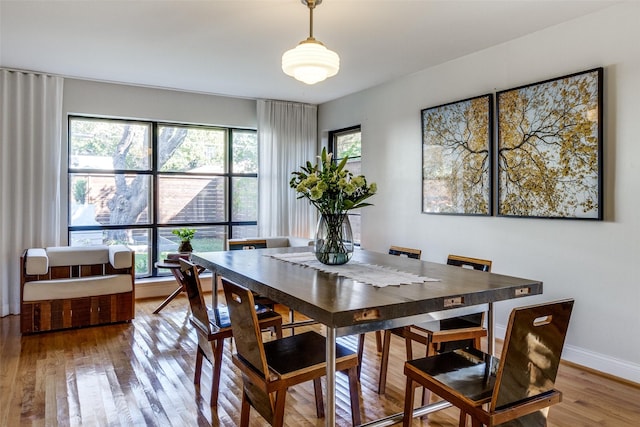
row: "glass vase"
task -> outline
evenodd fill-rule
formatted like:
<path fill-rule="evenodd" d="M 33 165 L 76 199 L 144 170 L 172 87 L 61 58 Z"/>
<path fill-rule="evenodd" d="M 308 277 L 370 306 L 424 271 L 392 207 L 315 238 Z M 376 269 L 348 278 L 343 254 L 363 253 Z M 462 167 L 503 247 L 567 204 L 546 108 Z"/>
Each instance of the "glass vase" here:
<path fill-rule="evenodd" d="M 315 256 L 321 263 L 329 265 L 341 265 L 347 263 L 352 257 L 354 248 L 353 235 L 349 219 L 347 214 L 321 214 L 317 226 L 315 238 Z"/>

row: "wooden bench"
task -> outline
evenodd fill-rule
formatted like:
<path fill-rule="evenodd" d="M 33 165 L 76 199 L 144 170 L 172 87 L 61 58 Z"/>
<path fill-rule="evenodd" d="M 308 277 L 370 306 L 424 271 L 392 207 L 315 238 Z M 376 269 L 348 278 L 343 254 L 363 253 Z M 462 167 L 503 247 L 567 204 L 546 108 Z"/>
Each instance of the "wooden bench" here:
<path fill-rule="evenodd" d="M 129 321 L 134 318 L 134 287 L 135 273 L 134 252 L 122 245 L 110 246 L 30 248 L 26 250 L 21 257 L 21 330 L 23 334 Z"/>

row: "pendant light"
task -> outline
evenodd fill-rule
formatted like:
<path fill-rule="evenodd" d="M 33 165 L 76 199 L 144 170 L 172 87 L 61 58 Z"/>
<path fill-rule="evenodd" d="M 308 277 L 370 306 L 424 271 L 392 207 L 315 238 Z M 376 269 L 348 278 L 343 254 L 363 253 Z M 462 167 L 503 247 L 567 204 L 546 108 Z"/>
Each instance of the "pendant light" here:
<path fill-rule="evenodd" d="M 309 8 L 310 18 L 310 34 L 307 39 L 299 43 L 296 47 L 285 52 L 282 57 L 282 69 L 284 73 L 298 80 L 310 85 L 324 80 L 329 77 L 336 75 L 339 69 L 339 58 L 338 54 L 328 49 L 320 42 L 313 37 L 313 9 L 323 1 L 321 0 L 300 0 Z"/>

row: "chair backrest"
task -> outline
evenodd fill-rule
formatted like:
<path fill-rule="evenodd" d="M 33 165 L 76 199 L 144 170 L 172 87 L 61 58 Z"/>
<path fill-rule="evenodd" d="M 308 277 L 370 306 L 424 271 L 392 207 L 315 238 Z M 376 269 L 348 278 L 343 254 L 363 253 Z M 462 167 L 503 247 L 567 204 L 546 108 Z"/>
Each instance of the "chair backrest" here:
<path fill-rule="evenodd" d="M 237 353 L 242 359 L 252 365 L 266 379 L 268 379 L 269 372 L 263 345 L 261 332 L 255 306 L 253 295 L 251 291 L 222 277 L 221 279 L 227 305 Z"/>
<path fill-rule="evenodd" d="M 553 390 L 573 306 L 575 300 L 565 300 L 514 309 L 511 313 L 507 329 L 500 363 L 490 409 L 492 412 L 496 410 L 512 404 Z M 533 417 L 542 416 L 534 412 Z M 522 425 L 535 425 L 526 423 Z"/>
<path fill-rule="evenodd" d="M 482 326 L 484 322 L 484 313 L 476 313 L 448 319 L 444 319 L 440 321 L 441 329 L 448 330 L 462 328 L 472 326 Z M 490 272 L 491 270 L 492 261 L 483 259 L 454 255 L 450 254 L 447 259 L 447 264 L 458 267 L 474 269 L 479 271 Z M 441 351 L 450 351 L 459 348 L 467 347 L 472 345 L 472 340 L 462 340 L 458 341 L 446 342 L 441 345 Z"/>
<path fill-rule="evenodd" d="M 253 295 L 251 291 L 222 277 L 222 283 L 228 308 L 232 331 L 234 337 L 237 357 L 245 366 L 250 365 L 254 373 L 261 376 L 265 384 L 270 381 L 270 375 L 255 307 Z M 249 376 L 243 374 L 243 390 L 252 406 L 273 426 L 275 413 L 274 411 L 273 401 L 263 385 L 255 384 Z"/>
<path fill-rule="evenodd" d="M 266 239 L 228 239 L 228 250 L 239 250 L 260 249 L 267 248 L 267 243 Z"/>
<path fill-rule="evenodd" d="M 211 327 L 206 304 L 204 300 L 202 289 L 197 268 L 194 264 L 187 260 L 181 258 L 179 260 L 181 267 L 176 273 L 181 276 L 182 282 L 186 289 L 192 315 L 192 319 L 204 332 L 211 333 Z"/>
<path fill-rule="evenodd" d="M 405 256 L 409 258 L 416 259 L 421 259 L 421 249 L 417 249 L 395 246 L 390 246 L 388 254 L 398 256 Z"/>
<path fill-rule="evenodd" d="M 468 257 L 461 256 L 457 255 L 449 255 L 447 259 L 447 264 L 450 265 L 457 266 L 465 268 L 470 268 L 481 271 L 490 272 L 491 270 L 492 261 L 483 259 Z"/>

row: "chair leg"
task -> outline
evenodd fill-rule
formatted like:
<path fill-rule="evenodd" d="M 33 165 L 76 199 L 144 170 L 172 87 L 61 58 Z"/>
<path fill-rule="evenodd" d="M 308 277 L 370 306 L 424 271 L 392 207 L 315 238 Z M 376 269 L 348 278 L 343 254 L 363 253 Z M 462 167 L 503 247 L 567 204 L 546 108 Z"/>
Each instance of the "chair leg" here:
<path fill-rule="evenodd" d="M 432 356 L 436 354 L 436 345 L 432 341 L 432 337 L 430 334 L 427 338 L 426 349 L 426 357 Z M 428 404 L 430 400 L 430 391 L 426 387 L 422 387 L 422 407 Z M 428 416 L 426 415 L 421 418 L 424 419 Z"/>
<path fill-rule="evenodd" d="M 359 382 L 356 366 L 348 369 L 349 387 L 350 399 L 352 418 L 352 424 L 356 426 L 361 424 L 360 398 L 359 387 L 358 388 Z"/>
<path fill-rule="evenodd" d="M 294 310 L 290 308 L 289 311 L 289 320 L 292 325 L 295 321 L 295 314 Z M 291 334 L 292 336 L 295 335 L 295 329 L 293 326 L 291 329 Z"/>
<path fill-rule="evenodd" d="M 474 340 L 474 344 L 473 345 L 475 349 L 482 351 L 481 346 L 481 339 L 480 337 L 476 337 Z"/>
<path fill-rule="evenodd" d="M 423 387 L 422 388 L 422 397 L 421 401 L 423 406 L 429 404 L 430 398 L 430 392 L 427 388 Z M 425 416 L 422 418 L 426 418 L 426 414 Z"/>
<path fill-rule="evenodd" d="M 249 426 L 250 404 L 248 398 L 246 394 L 243 389 L 241 407 L 241 416 L 240 427 L 247 427 Z"/>
<path fill-rule="evenodd" d="M 429 357 L 434 355 L 437 354 L 437 349 L 438 343 L 433 343 L 433 338 L 430 334 L 427 339 L 426 350 L 426 356 Z"/>
<path fill-rule="evenodd" d="M 223 353 L 224 339 L 217 340 L 211 341 L 214 356 L 214 360 L 212 364 L 212 383 L 211 390 L 210 407 L 217 407 L 217 400 L 219 391 L 219 387 L 221 372 L 221 368 Z"/>
<path fill-rule="evenodd" d="M 384 394 L 386 389 L 386 382 L 388 363 L 390 348 L 391 334 L 391 330 L 385 330 L 384 333 L 383 345 L 382 352 L 380 368 L 379 377 L 378 394 Z"/>
<path fill-rule="evenodd" d="M 463 410 L 460 410 L 459 427 L 466 427 L 466 423 L 467 415 Z"/>
<path fill-rule="evenodd" d="M 285 388 L 284 390 L 280 390 L 276 392 L 274 413 L 272 427 L 283 427 L 284 423 L 285 402 L 286 398 L 287 391 Z"/>
<path fill-rule="evenodd" d="M 199 385 L 200 383 L 204 354 L 200 346 L 198 346 L 196 356 L 196 362 L 194 378 L 194 384 L 195 384 Z"/>
<path fill-rule="evenodd" d="M 358 367 L 357 371 L 358 379 L 360 379 L 361 369 L 363 357 L 363 353 L 365 344 L 365 333 L 362 333 L 359 335 L 358 346 L 357 354 L 358 358 Z"/>
<path fill-rule="evenodd" d="M 413 381 L 408 375 L 405 388 L 405 399 L 404 408 L 403 423 L 403 427 L 410 427 L 412 423 L 413 410 L 414 402 L 414 392 Z"/>
<path fill-rule="evenodd" d="M 404 328 L 405 334 L 404 333 L 405 338 L 406 356 L 406 360 L 413 360 L 412 345 L 413 340 L 407 337 L 408 328 L 406 327 Z"/>
<path fill-rule="evenodd" d="M 283 337 L 282 324 L 280 323 L 274 327 L 277 340 L 278 339 L 282 339 Z"/>
<path fill-rule="evenodd" d="M 313 381 L 314 387 L 314 391 L 316 403 L 316 408 L 317 418 L 324 418 L 325 414 L 324 409 L 323 395 L 322 393 L 321 378 L 315 378 Z"/>
<path fill-rule="evenodd" d="M 383 346 L 382 341 L 382 332 L 378 330 L 379 331 L 375 331 L 376 343 L 377 352 L 381 354 Z"/>

